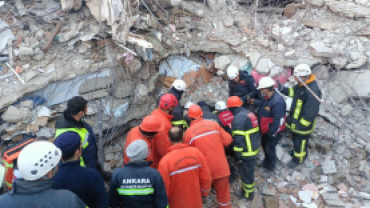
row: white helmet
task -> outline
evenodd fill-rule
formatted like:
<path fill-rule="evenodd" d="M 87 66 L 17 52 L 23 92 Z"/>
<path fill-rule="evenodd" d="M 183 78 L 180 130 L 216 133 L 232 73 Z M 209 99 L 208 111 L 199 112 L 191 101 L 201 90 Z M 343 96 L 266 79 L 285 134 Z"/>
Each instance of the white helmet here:
<path fill-rule="evenodd" d="M 29 180 L 31 181 L 39 179 L 46 175 L 48 172 L 57 166 L 62 156 L 62 151 L 53 144 L 47 141 L 37 141 L 28 145 L 21 150 L 18 159 L 18 164 L 19 170 L 21 174 L 25 180 Z"/>
<path fill-rule="evenodd" d="M 223 110 L 227 109 L 227 106 L 225 102 L 223 101 L 218 101 L 215 105 L 215 109 L 218 110 Z"/>
<path fill-rule="evenodd" d="M 260 89 L 267 88 L 271 87 L 275 85 L 275 82 L 271 77 L 267 76 L 262 78 L 261 78 L 259 82 L 258 88 L 256 89 Z"/>
<path fill-rule="evenodd" d="M 189 109 L 191 105 L 195 104 L 190 101 L 188 101 L 185 105 L 184 107 L 185 109 Z"/>
<path fill-rule="evenodd" d="M 311 74 L 311 69 L 309 65 L 305 64 L 301 64 L 297 65 L 294 69 L 294 76 L 298 76 L 299 77 L 303 76 L 307 76 Z"/>
<path fill-rule="evenodd" d="M 175 80 L 172 84 L 172 88 L 173 87 L 177 90 L 181 91 L 185 91 L 186 90 L 186 86 L 187 86 L 185 82 L 183 80 L 179 79 Z"/>
<path fill-rule="evenodd" d="M 227 70 L 227 75 L 230 80 L 234 80 L 239 74 L 239 69 L 232 65 L 228 67 Z"/>

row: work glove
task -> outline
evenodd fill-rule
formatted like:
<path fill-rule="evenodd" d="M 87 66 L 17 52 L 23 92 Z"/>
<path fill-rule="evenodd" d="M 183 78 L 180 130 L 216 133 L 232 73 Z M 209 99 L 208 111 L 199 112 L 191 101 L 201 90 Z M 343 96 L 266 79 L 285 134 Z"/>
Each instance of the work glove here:
<path fill-rule="evenodd" d="M 280 82 L 281 81 L 277 80 L 278 85 L 278 89 L 281 93 L 282 92 L 284 87 L 283 86 Z"/>

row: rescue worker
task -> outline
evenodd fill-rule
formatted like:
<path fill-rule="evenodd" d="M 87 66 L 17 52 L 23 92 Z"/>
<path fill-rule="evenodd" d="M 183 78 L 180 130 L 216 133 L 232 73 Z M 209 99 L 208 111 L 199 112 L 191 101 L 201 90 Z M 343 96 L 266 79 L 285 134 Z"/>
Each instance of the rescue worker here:
<path fill-rule="evenodd" d="M 229 96 L 237 96 L 241 98 L 244 103 L 243 106 L 244 107 L 248 109 L 252 112 L 256 111 L 254 105 L 251 105 L 249 100 L 253 98 L 259 98 L 259 93 L 257 89 L 256 88 L 256 84 L 254 79 L 253 76 L 249 75 L 248 72 L 243 71 L 239 71 L 239 69 L 233 66 L 229 66 L 227 70 L 227 75 L 229 79 Z"/>
<path fill-rule="evenodd" d="M 183 80 L 179 79 L 176 79 L 172 84 L 171 88 L 168 93 L 173 94 L 180 103 L 180 99 L 181 100 L 183 94 L 186 89 L 187 85 L 186 84 Z M 183 113 L 184 109 L 179 103 L 174 109 L 171 114 L 173 117 L 171 120 L 172 127 L 173 126 L 181 126 L 186 124 L 186 122 L 187 121 L 183 120 Z M 162 96 L 160 96 L 157 102 L 157 106 L 159 105 L 159 101 L 161 97 Z"/>
<path fill-rule="evenodd" d="M 234 142 L 234 146 L 233 148 L 236 159 L 238 161 L 242 182 L 242 189 L 238 192 L 235 193 L 239 198 L 243 197 L 251 201 L 254 197 L 254 191 L 255 183 L 254 179 L 255 165 L 257 158 L 261 142 L 259 132 L 258 120 L 254 113 L 242 107 L 243 103 L 241 99 L 237 96 L 230 96 L 227 101 L 227 106 L 230 111 L 234 114 L 234 119 L 231 125 L 232 127 L 232 133 Z"/>
<path fill-rule="evenodd" d="M 203 101 L 199 101 L 198 104 L 198 106 L 200 106 L 203 112 L 203 119 L 205 120 L 209 120 L 218 123 L 220 125 L 222 125 L 220 120 L 217 115 L 213 114 L 209 106 Z M 185 119 L 190 127 L 191 120 L 186 114 L 184 117 L 184 121 Z"/>
<path fill-rule="evenodd" d="M 171 142 L 168 140 L 167 136 L 170 129 L 172 127 L 171 120 L 174 116 L 173 117 L 172 113 L 177 105 L 178 107 L 178 101 L 176 97 L 172 94 L 171 93 L 167 93 L 163 95 L 162 95 L 159 101 L 159 108 L 156 109 L 150 114 L 158 117 L 160 121 L 162 121 L 164 128 L 162 132 L 163 136 L 158 137 L 155 142 L 156 156 L 154 157 L 158 160 L 154 161 L 159 163 L 159 162 L 162 157 L 168 152 L 168 148 L 171 146 Z"/>
<path fill-rule="evenodd" d="M 275 169 L 276 163 L 276 153 L 275 148 L 279 141 L 282 137 L 282 132 L 285 128 L 285 120 L 286 104 L 283 98 L 274 88 L 275 82 L 272 78 L 267 76 L 262 78 L 259 82 L 258 88 L 263 96 L 262 100 L 251 102 L 258 106 L 259 106 L 258 117 L 260 129 L 260 132 L 262 136 L 262 148 L 263 148 L 265 157 L 261 165 L 263 167 L 267 170 L 263 175 L 263 177 L 268 178 L 273 174 Z"/>
<path fill-rule="evenodd" d="M 148 152 L 147 160 L 148 162 L 152 162 L 151 167 L 156 168 L 158 167 L 159 159 L 155 157 L 159 154 L 154 154 L 157 150 L 155 147 L 155 142 L 163 137 L 164 134 L 159 133 L 164 130 L 163 129 L 163 125 L 161 121 L 158 117 L 149 115 L 151 116 L 149 116 L 144 117 L 144 118 L 140 125 L 131 129 L 127 135 L 126 142 L 124 148 L 124 164 L 127 165 L 130 160 L 127 156 L 126 151 L 127 147 L 133 142 L 137 140 L 143 140 L 147 143 L 148 147 Z M 166 138 L 168 137 L 165 134 Z"/>
<path fill-rule="evenodd" d="M 224 130 L 231 134 L 231 122 L 233 121 L 234 117 L 234 116 L 227 108 L 227 106 L 225 102 L 223 101 L 217 101 L 215 105 L 215 109 L 214 113 L 218 116 L 221 122 L 221 126 L 225 129 Z"/>
<path fill-rule="evenodd" d="M 99 172 L 95 169 L 91 168 L 81 167 L 79 159 L 82 154 L 82 145 L 80 140 L 80 136 L 75 132 L 66 132 L 57 137 L 54 143 L 62 152 L 62 159 L 58 166 L 58 170 L 54 178 L 53 189 L 65 189 L 70 191 L 74 193 L 90 208 L 109 208 L 109 203 L 108 196 L 105 188 L 103 179 Z"/>
<path fill-rule="evenodd" d="M 88 103 L 82 96 L 76 96 L 67 101 L 67 108 L 59 118 L 55 124 L 56 132 L 56 138 L 62 133 L 70 131 L 78 133 L 80 136 L 83 149 L 82 157 L 80 159 L 80 165 L 90 168 L 96 168 L 102 175 L 105 180 L 109 180 L 111 174 L 103 170 L 102 165 L 98 162 L 97 151 L 97 147 L 95 135 L 90 125 L 85 122 L 85 116 L 87 113 Z"/>
<path fill-rule="evenodd" d="M 210 169 L 211 174 L 214 186 L 216 190 L 217 199 L 220 207 L 225 208 L 230 208 L 231 206 L 230 186 L 228 178 L 230 174 L 230 170 L 225 153 L 224 148 L 225 147 L 231 144 L 232 140 L 231 135 L 224 131 L 220 125 L 213 121 L 205 120 L 203 118 L 203 111 L 199 106 L 194 104 L 189 108 L 188 112 L 188 116 L 191 120 L 191 124 L 187 131 L 185 132 L 184 137 L 184 143 L 197 148 L 202 152 L 205 158 Z"/>
<path fill-rule="evenodd" d="M 169 207 L 174 208 L 203 208 L 202 200 L 202 196 L 205 197 L 210 193 L 212 178 L 206 161 L 202 153 L 198 149 L 183 143 L 183 135 L 182 128 L 178 127 L 172 127 L 169 133 L 169 138 L 172 144 L 170 148 L 170 152 L 161 159 L 158 169 L 163 178 L 167 192 Z"/>
<path fill-rule="evenodd" d="M 155 169 L 149 167 L 151 162 L 146 161 L 148 154 L 148 146 L 146 141 L 138 139 L 128 145 L 125 151 L 130 161 L 126 166 L 115 170 L 112 177 L 110 189 L 110 208 L 120 208 L 122 207 L 126 208 L 168 208 L 168 203 L 166 191 L 163 180 L 159 172 Z"/>
<path fill-rule="evenodd" d="M 12 191 L 0 196 L 0 206 L 6 208 L 40 208 L 85 208 L 86 206 L 80 198 L 69 190 L 58 190 L 52 189 L 53 179 L 58 169 L 57 166 L 63 153 L 52 143 L 45 141 L 37 141 L 29 144 L 20 151 L 18 159 L 18 167 L 23 179 L 18 179 L 13 182 L 13 187 Z"/>
<path fill-rule="evenodd" d="M 311 74 L 311 70 L 308 64 L 298 64 L 294 69 L 294 79 L 299 83 L 291 88 L 284 87 L 279 83 L 279 91 L 288 96 L 293 98 L 291 105 L 290 113 L 287 118 L 286 123 L 286 127 L 290 129 L 293 133 L 294 153 L 293 159 L 288 164 L 289 168 L 294 168 L 303 162 L 307 157 L 307 148 L 308 140 L 312 131 L 314 130 L 316 118 L 318 114 L 319 110 L 320 102 L 315 98 L 311 92 L 306 89 L 298 78 L 299 77 L 317 96 L 321 98 L 321 92 L 316 81 L 315 75 Z"/>

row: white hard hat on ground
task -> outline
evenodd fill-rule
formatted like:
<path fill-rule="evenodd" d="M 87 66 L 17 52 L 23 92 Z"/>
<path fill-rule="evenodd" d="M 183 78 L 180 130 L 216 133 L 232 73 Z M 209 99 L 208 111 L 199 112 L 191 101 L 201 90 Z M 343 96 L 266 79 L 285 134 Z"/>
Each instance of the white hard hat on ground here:
<path fill-rule="evenodd" d="M 184 107 L 185 109 L 189 109 L 191 105 L 195 104 L 190 101 L 188 101 L 185 105 Z"/>
<path fill-rule="evenodd" d="M 271 77 L 267 76 L 262 78 L 261 78 L 259 82 L 258 88 L 256 89 L 260 89 L 272 87 L 275 85 L 275 82 Z"/>
<path fill-rule="evenodd" d="M 183 80 L 179 79 L 175 80 L 172 84 L 172 88 L 173 87 L 177 90 L 181 91 L 185 91 L 186 90 L 186 86 L 187 86 L 185 82 Z"/>
<path fill-rule="evenodd" d="M 311 73 L 311 69 L 309 65 L 305 64 L 301 64 L 297 65 L 294 69 L 294 76 L 300 76 L 298 77 L 305 76 L 309 76 Z"/>
<path fill-rule="evenodd" d="M 222 101 L 218 101 L 215 105 L 215 109 L 218 110 L 223 110 L 227 109 L 227 107 L 226 102 Z"/>
<path fill-rule="evenodd" d="M 232 65 L 228 67 L 227 70 L 227 75 L 230 80 L 234 80 L 239 74 L 239 69 Z"/>
<path fill-rule="evenodd" d="M 47 141 L 37 141 L 28 145 L 22 149 L 19 155 L 18 160 L 18 164 L 19 170 L 21 174 L 25 180 L 29 180 L 31 181 L 40 179 L 44 176 L 51 170 L 57 166 L 62 156 L 62 151 L 53 144 Z"/>

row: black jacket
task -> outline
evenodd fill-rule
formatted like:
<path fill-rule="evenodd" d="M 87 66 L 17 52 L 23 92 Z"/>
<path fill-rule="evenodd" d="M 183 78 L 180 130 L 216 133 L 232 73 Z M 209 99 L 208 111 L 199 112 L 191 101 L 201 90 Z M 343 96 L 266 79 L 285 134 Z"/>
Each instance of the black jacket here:
<path fill-rule="evenodd" d="M 115 170 L 112 176 L 110 191 L 110 208 L 116 208 L 118 207 L 123 208 L 166 208 L 168 205 L 167 195 L 163 180 L 159 172 L 155 169 L 149 167 L 151 162 L 142 161 L 138 162 L 130 162 L 124 167 Z"/>
<path fill-rule="evenodd" d="M 90 125 L 85 122 L 80 121 L 80 122 L 76 121 L 66 110 L 59 118 L 56 123 L 55 126 L 56 129 L 61 128 L 84 128 L 89 132 L 88 143 L 89 143 L 87 147 L 83 150 L 82 155 L 85 165 L 85 167 L 92 168 L 96 168 L 97 162 L 97 147 L 95 135 Z"/>
<path fill-rule="evenodd" d="M 239 79 L 239 83 L 237 83 L 231 80 L 229 80 L 229 96 L 236 96 L 240 97 L 243 101 L 246 101 L 247 97 L 245 96 L 249 95 L 252 98 L 257 98 L 259 95 L 260 94 L 256 87 L 255 81 L 253 77 L 254 76 L 249 75 L 248 72 L 240 71 L 239 74 L 240 78 Z"/>
<path fill-rule="evenodd" d="M 246 160 L 251 159 L 255 159 L 258 155 L 259 148 L 261 143 L 260 135 L 258 125 L 258 120 L 256 116 L 252 112 L 242 107 L 240 107 L 235 109 L 233 113 L 234 115 L 234 119 L 232 123 L 232 132 L 234 143 L 234 151 L 235 155 L 238 160 L 242 159 Z M 241 131 L 244 133 L 249 130 L 248 135 L 240 135 Z M 247 144 L 250 140 L 250 145 Z M 249 145 L 251 149 L 248 148 Z"/>
<path fill-rule="evenodd" d="M 303 85 L 298 84 L 291 88 L 283 88 L 282 93 L 288 96 L 293 97 L 293 100 L 291 106 L 290 113 L 287 118 L 287 123 L 286 125 L 292 132 L 303 135 L 308 135 L 314 130 L 315 120 L 318 115 L 320 103 Z M 314 75 L 310 75 L 309 79 L 306 81 L 306 85 L 318 96 L 321 98 L 322 94 L 318 86 Z"/>
<path fill-rule="evenodd" d="M 26 181 L 22 179 L 18 179 L 13 182 L 13 190 L 4 195 L 0 196 L 0 207 L 5 208 L 85 208 L 86 206 L 83 202 L 78 196 L 71 192 L 67 190 L 58 190 L 52 189 L 53 179 L 47 180 Z"/>
<path fill-rule="evenodd" d="M 108 196 L 105 189 L 104 182 L 102 177 L 98 171 L 92 168 L 81 167 L 79 159 L 78 161 L 74 161 L 63 163 L 59 163 L 59 168 L 54 178 L 53 188 L 58 189 L 65 189 L 71 191 L 81 198 L 86 204 L 90 208 L 109 208 L 109 203 Z"/>
<path fill-rule="evenodd" d="M 172 124 L 175 121 L 179 121 L 183 120 L 183 115 L 184 107 L 179 104 L 174 108 L 174 109 L 171 115 L 175 116 L 171 119 Z M 172 86 L 168 93 L 170 93 L 174 95 L 177 99 L 179 103 L 180 101 L 182 97 L 183 92 L 177 90 L 173 87 Z M 157 101 L 157 108 L 159 105 L 159 101 L 163 94 L 161 95 L 160 95 Z"/>
<path fill-rule="evenodd" d="M 278 133 L 284 130 L 285 128 L 285 124 L 286 104 L 283 98 L 278 92 L 274 92 L 270 98 L 257 101 L 256 99 L 255 103 L 258 107 L 259 105 L 258 117 L 260 129 L 261 134 L 267 134 L 268 136 L 273 138 Z"/>

